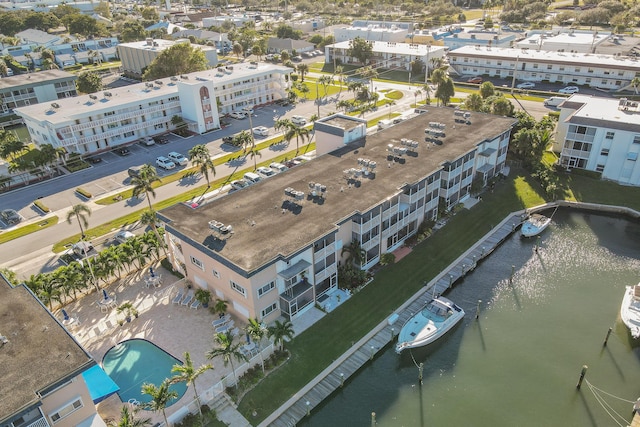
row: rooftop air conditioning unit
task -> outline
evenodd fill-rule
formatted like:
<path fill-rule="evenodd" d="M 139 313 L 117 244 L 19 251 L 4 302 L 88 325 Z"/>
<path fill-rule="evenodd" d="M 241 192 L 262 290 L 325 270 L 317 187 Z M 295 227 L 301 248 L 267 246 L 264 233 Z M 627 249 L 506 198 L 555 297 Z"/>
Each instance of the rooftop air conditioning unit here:
<path fill-rule="evenodd" d="M 173 81 L 177 81 L 178 79 L 178 77 L 174 76 L 170 77 L 170 80 Z"/>
<path fill-rule="evenodd" d="M 95 95 L 91 94 L 90 96 L 89 94 L 89 98 L 93 100 L 97 100 L 99 98 Z"/>
<path fill-rule="evenodd" d="M 185 80 L 188 80 L 188 76 L 186 75 L 181 75 L 180 77 Z"/>
<path fill-rule="evenodd" d="M 161 85 L 163 85 L 163 82 L 160 80 L 156 80 L 155 83 L 156 84 L 160 86 Z"/>
<path fill-rule="evenodd" d="M 60 105 L 57 103 L 52 103 L 51 106 L 52 107 L 56 109 L 60 108 Z"/>
<path fill-rule="evenodd" d="M 112 97 L 112 93 L 110 92 L 104 92 L 104 96 L 107 97 Z"/>

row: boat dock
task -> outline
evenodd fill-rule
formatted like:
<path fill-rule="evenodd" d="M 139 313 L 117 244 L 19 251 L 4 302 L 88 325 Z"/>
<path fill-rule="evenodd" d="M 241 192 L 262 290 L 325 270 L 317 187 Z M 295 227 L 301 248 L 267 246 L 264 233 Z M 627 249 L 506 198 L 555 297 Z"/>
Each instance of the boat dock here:
<path fill-rule="evenodd" d="M 306 416 L 326 398 L 339 388 L 366 363 L 374 358 L 377 353 L 393 341 L 406 321 L 426 304 L 433 293 L 442 294 L 468 273 L 474 269 L 479 261 L 490 254 L 521 225 L 526 212 L 520 210 L 509 215 L 437 276 L 429 282 L 400 307 L 388 318 L 377 326 L 342 355 L 262 422 L 258 426 L 263 427 L 271 426 L 282 427 L 294 426 Z"/>

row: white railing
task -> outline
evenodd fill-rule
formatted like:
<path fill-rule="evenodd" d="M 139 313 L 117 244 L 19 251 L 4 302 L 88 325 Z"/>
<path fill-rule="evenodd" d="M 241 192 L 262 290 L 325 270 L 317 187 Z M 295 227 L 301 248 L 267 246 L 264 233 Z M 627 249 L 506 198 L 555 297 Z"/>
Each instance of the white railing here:
<path fill-rule="evenodd" d="M 148 107 L 141 110 L 137 110 L 125 113 L 108 116 L 102 119 L 78 124 L 70 126 L 71 130 L 75 132 L 100 126 L 121 121 L 123 120 L 136 118 L 154 112 L 166 110 L 179 106 L 179 101 L 174 101 Z"/>
<path fill-rule="evenodd" d="M 28 425 L 25 427 L 50 427 L 50 426 L 46 419 L 43 417 Z"/>

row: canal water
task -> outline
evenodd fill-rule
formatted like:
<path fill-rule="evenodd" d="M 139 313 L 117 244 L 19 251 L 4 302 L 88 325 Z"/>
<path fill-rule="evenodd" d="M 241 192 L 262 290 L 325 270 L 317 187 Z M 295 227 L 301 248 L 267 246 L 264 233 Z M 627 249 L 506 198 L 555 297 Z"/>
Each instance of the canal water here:
<path fill-rule="evenodd" d="M 640 224 L 618 218 L 580 212 L 558 210 L 552 224 L 539 239 L 522 240 L 516 233 L 451 290 L 446 296 L 463 306 L 467 314 L 463 322 L 435 344 L 397 356 L 391 345 L 302 422 L 301 426 L 370 426 L 373 411 L 378 426 L 613 426 L 630 424 L 633 403 L 640 395 L 640 343 L 635 343 L 620 320 L 619 311 L 625 286 L 640 283 Z M 576 387 L 583 365 L 588 365 L 586 380 L 579 391 Z M 420 363 L 424 364 L 422 386 L 418 381 Z M 603 344 L 609 327 L 614 328 L 605 348 Z M 478 299 L 482 300 L 479 318 L 475 319 Z"/>

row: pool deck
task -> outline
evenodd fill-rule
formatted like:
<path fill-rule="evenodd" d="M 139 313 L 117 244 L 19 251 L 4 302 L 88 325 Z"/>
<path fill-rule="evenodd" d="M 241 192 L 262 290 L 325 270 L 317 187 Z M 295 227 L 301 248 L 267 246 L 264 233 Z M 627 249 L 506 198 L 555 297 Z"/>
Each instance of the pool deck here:
<path fill-rule="evenodd" d="M 150 341 L 180 360 L 184 362 L 184 352 L 189 352 L 195 368 L 208 363 L 213 363 L 214 369 L 206 372 L 197 379 L 196 386 L 203 402 L 203 392 L 220 382 L 222 378 L 231 373 L 231 366 L 225 367 L 221 358 L 217 357 L 212 360 L 206 359 L 205 354 L 214 347 L 214 330 L 211 323 L 217 316 L 203 308 L 193 309 L 188 306 L 173 304 L 172 300 L 178 289 L 184 289 L 184 282 L 180 280 L 158 265 L 153 265 L 157 272 L 162 274 L 163 284 L 157 288 L 144 286 L 143 273 L 132 274 L 105 288 L 109 294 L 117 296 L 117 305 L 130 301 L 139 312 L 139 317 L 121 326 L 117 322 L 124 317 L 118 313 L 114 307 L 103 313 L 97 303 L 99 297 L 96 291 L 66 305 L 65 309 L 70 315 L 79 319 L 80 324 L 68 329 L 78 342 L 89 352 L 100 365 L 106 352 L 119 342 L 133 338 L 142 338 Z M 98 412 L 105 421 L 119 420 L 122 403 L 117 395 L 113 395 L 97 405 Z M 195 399 L 193 388 L 189 386 L 184 396 L 175 404 L 167 408 L 166 412 L 169 419 Z M 236 410 L 234 414 L 225 414 L 225 418 L 232 419 L 234 425 L 250 425 Z M 151 417 L 153 424 L 164 422 L 161 414 L 143 411 L 145 417 Z M 225 411 L 234 410 L 232 406 L 225 404 Z M 237 327 L 242 329 L 243 325 L 235 318 Z M 244 333 L 237 338 L 244 340 Z M 59 317 L 60 313 L 53 313 Z"/>

